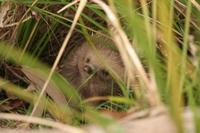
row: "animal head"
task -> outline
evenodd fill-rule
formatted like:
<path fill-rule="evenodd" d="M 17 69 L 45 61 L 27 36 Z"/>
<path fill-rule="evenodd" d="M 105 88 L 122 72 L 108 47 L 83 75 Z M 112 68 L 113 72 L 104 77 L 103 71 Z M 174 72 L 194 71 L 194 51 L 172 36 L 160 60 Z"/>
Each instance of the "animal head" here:
<path fill-rule="evenodd" d="M 104 96 L 118 93 L 121 91 L 120 90 L 116 82 L 115 82 L 110 74 L 110 70 L 114 71 L 122 80 L 124 77 L 124 69 L 123 64 L 121 60 L 120 55 L 117 50 L 111 48 L 115 46 L 111 40 L 104 38 L 98 39 L 100 38 L 93 38 L 92 41 L 95 47 L 95 49 L 94 49 L 86 42 L 73 51 L 72 50 L 70 54 L 64 61 L 64 67 L 62 71 L 63 76 L 77 88 L 81 95 L 85 98 L 91 97 L 94 96 Z"/>

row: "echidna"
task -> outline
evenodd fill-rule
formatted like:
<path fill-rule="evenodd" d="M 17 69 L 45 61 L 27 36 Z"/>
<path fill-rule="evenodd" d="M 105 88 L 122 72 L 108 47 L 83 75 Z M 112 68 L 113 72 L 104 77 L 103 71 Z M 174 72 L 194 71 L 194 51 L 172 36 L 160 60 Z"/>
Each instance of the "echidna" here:
<path fill-rule="evenodd" d="M 90 46 L 88 42 L 84 42 L 79 46 L 71 51 L 66 58 L 62 61 L 63 67 L 61 73 L 74 87 L 78 89 L 78 91 L 83 98 L 87 98 L 95 96 L 121 95 L 120 94 L 121 92 L 119 87 L 110 74 L 109 70 L 108 72 L 108 68 L 109 67 L 110 68 L 122 79 L 124 78 L 124 67 L 119 53 L 115 47 L 113 42 L 112 40 L 102 36 L 98 35 L 95 35 L 91 37 L 91 41 L 94 45 L 96 49 L 96 51 Z M 106 67 L 104 62 L 106 62 L 107 66 L 109 66 L 107 67 Z"/>

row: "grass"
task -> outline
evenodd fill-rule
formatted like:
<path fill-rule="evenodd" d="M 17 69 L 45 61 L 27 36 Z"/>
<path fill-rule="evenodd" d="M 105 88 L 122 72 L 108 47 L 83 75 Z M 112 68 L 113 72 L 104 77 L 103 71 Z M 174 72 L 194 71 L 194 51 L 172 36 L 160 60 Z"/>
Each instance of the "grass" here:
<path fill-rule="evenodd" d="M 200 121 L 198 112 L 200 92 L 199 88 L 200 84 L 199 69 L 199 43 L 200 45 L 199 35 L 200 11 L 199 4 L 191 0 L 165 0 L 161 1 L 155 0 L 151 1 L 143 0 L 134 1 L 130 0 L 122 1 L 108 0 L 108 6 L 101 2 L 96 0 L 86 3 L 82 1 L 68 8 L 65 13 L 55 13 L 65 5 L 69 4 L 71 1 L 52 1 L 32 0 L 26 1 L 12 0 L 9 2 L 13 3 L 10 16 L 13 20 L 19 22 L 16 26 L 12 28 L 14 32 L 9 34 L 8 39 L 2 39 L 0 43 L 0 56 L 3 62 L 30 68 L 34 73 L 38 73 L 45 76 L 46 81 L 43 90 L 47 87 L 48 83 L 54 83 L 59 90 L 67 97 L 72 97 L 72 101 L 78 107 L 63 106 L 59 105 L 50 99 L 45 97 L 41 94 L 35 93 L 35 94 L 27 92 L 23 86 L 17 85 L 5 79 L 6 75 L 1 75 L 0 85 L 2 89 L 16 95 L 21 99 L 29 103 L 32 108 L 34 103 L 40 105 L 46 103 L 46 109 L 54 118 L 72 125 L 80 125 L 76 122 L 81 120 L 91 123 L 96 123 L 104 127 L 114 124 L 118 128 L 117 123 L 113 120 L 102 115 L 98 110 L 105 107 L 114 110 L 127 111 L 129 107 L 139 106 L 142 109 L 161 105 L 165 105 L 169 108 L 171 115 L 175 122 L 179 132 L 183 133 L 183 122 L 181 113 L 187 105 L 193 111 L 195 118 L 196 132 L 200 132 Z M 118 79 L 116 74 L 110 70 L 109 71 L 121 88 L 127 95 L 123 97 L 105 97 L 114 103 L 107 102 L 95 108 L 86 105 L 75 90 L 56 70 L 65 48 L 81 43 L 72 38 L 77 36 L 90 42 L 91 38 L 90 34 L 99 32 L 105 36 L 113 39 L 121 55 L 126 70 L 129 81 L 128 83 L 124 83 Z M 131 85 L 133 78 L 137 75 L 138 84 L 133 89 L 135 97 L 129 97 L 130 93 L 127 90 Z M 24 7 L 25 10 L 18 19 L 12 12 L 19 12 L 17 7 Z M 65 115 L 64 119 L 59 116 L 60 112 Z M 42 101 L 42 103 L 37 102 L 39 97 Z M 59 110 L 52 111 L 55 106 Z M 32 17 L 24 22 L 23 19 Z M 27 108 L 27 114 L 31 114 Z M 62 30 L 64 35 L 59 34 Z M 81 8 L 85 9 L 83 13 Z M 90 46 L 94 47 L 92 42 Z M 78 120 L 73 123 L 74 119 Z M 76 21 L 73 17 L 76 16 Z M 195 38 L 192 41 L 191 37 Z M 52 59 L 47 58 L 52 56 Z M 72 118 L 67 117 L 72 115 Z M 108 67 L 110 65 L 105 63 Z M 120 130 L 117 132 L 124 132 Z"/>

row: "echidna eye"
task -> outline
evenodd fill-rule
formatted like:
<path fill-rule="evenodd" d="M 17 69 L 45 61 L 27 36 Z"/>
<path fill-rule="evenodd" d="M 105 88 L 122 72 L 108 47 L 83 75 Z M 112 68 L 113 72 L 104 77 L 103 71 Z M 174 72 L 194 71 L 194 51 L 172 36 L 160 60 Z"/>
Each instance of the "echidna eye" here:
<path fill-rule="evenodd" d="M 90 61 L 90 59 L 88 57 L 86 60 L 86 63 L 89 63 Z"/>
<path fill-rule="evenodd" d="M 93 74 L 93 69 L 89 66 L 85 66 L 83 70 L 90 75 Z"/>

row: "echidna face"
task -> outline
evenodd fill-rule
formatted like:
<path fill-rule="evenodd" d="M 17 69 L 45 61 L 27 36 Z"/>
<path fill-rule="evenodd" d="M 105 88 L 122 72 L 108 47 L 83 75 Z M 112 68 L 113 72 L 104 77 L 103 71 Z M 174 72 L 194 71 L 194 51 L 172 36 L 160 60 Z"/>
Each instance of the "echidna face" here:
<path fill-rule="evenodd" d="M 105 66 L 101 60 L 104 60 L 110 68 L 117 72 L 122 71 L 123 68 L 121 63 L 119 54 L 109 49 L 100 49 L 102 48 L 97 49 L 99 53 L 99 55 L 98 57 L 96 53 L 93 52 L 91 48 L 88 48 L 85 52 L 84 57 L 79 60 L 78 62 L 79 70 L 81 77 L 82 83 L 84 83 L 84 90 L 85 92 L 81 92 L 84 93 L 88 93 L 83 95 L 88 95 L 90 96 L 85 96 L 87 97 L 91 96 L 91 95 L 96 96 L 110 95 L 114 90 L 111 89 L 117 89 L 113 87 L 115 86 L 116 88 L 116 84 L 109 73 L 107 68 Z M 89 90 L 87 91 L 85 91 L 85 90 Z M 117 73 L 120 74 L 122 73 Z"/>
<path fill-rule="evenodd" d="M 76 88 L 78 88 L 78 92 L 79 90 L 81 96 L 85 98 L 96 96 L 105 96 L 113 94 L 118 94 L 119 92 L 120 94 L 118 85 L 114 81 L 112 77 L 109 73 L 107 66 L 113 70 L 122 80 L 124 77 L 124 68 L 120 56 L 118 52 L 108 48 L 109 47 L 103 47 L 106 45 L 101 41 L 102 45 L 100 44 L 96 44 L 96 48 L 97 52 L 96 52 L 86 43 L 84 43 L 76 49 L 70 53 L 70 54 L 64 61 L 64 66 L 62 72 L 61 72 L 64 77 Z M 105 41 L 103 42 L 107 42 L 109 41 Z"/>
<path fill-rule="evenodd" d="M 84 46 L 88 48 L 84 51 L 85 53 L 83 57 L 78 59 L 80 60 L 78 62 L 79 72 L 80 72 L 83 79 L 87 78 L 92 75 L 98 77 L 99 79 L 106 80 L 110 80 L 112 79 L 110 75 L 109 74 L 108 69 L 107 69 L 105 64 L 103 63 L 107 63 L 108 66 L 113 69 L 116 69 L 117 65 L 121 65 L 116 62 L 119 62 L 115 56 L 116 56 L 119 58 L 120 58 L 118 54 L 114 54 L 112 53 L 114 52 L 109 49 L 104 49 L 97 47 L 98 56 L 89 46 Z"/>

